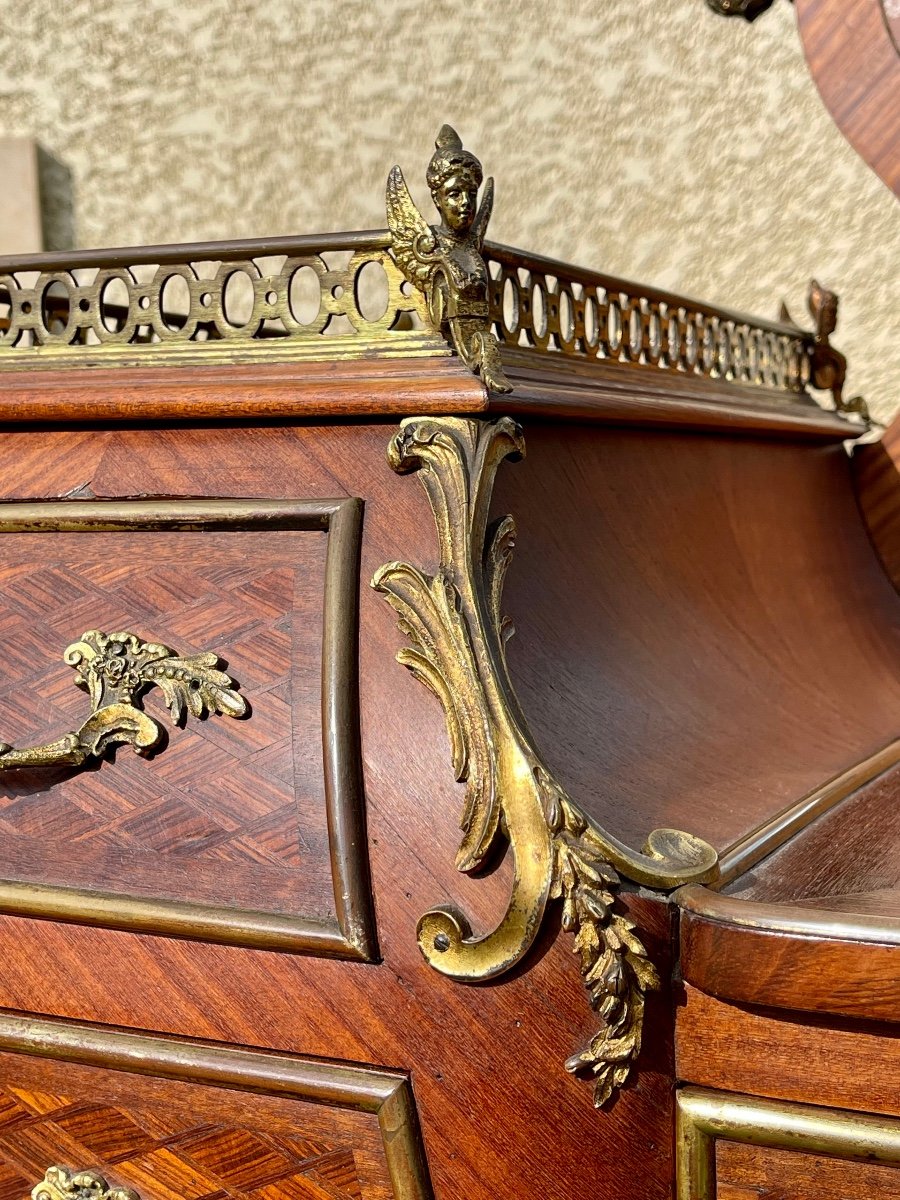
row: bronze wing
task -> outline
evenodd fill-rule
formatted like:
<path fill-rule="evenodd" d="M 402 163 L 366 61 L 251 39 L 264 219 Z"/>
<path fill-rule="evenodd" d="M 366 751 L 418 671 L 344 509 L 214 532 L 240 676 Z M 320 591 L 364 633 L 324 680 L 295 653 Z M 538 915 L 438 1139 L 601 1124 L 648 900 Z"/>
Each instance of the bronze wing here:
<path fill-rule="evenodd" d="M 493 177 L 489 177 L 485 183 L 481 204 L 472 227 L 472 236 L 479 251 L 481 250 L 485 237 L 493 206 L 494 188 Z"/>
<path fill-rule="evenodd" d="M 424 288 L 430 274 L 436 245 L 434 234 L 413 201 L 399 166 L 394 166 L 388 176 L 386 196 L 387 221 L 392 237 L 392 247 L 395 260 L 406 278 L 420 289 Z"/>

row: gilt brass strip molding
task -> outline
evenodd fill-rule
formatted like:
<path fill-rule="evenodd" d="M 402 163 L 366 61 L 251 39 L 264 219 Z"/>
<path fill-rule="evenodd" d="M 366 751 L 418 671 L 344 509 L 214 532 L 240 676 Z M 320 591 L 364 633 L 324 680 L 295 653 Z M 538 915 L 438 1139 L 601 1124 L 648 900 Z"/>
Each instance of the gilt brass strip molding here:
<path fill-rule="evenodd" d="M 324 787 L 335 910 L 335 920 L 234 909 L 216 905 L 149 898 L 8 880 L 0 882 L 0 911 L 97 926 L 373 962 L 379 955 L 369 869 L 359 731 L 357 659 L 359 567 L 363 506 L 358 498 L 279 500 L 266 499 L 41 501 L 0 503 L 0 549 L 4 533 L 68 532 L 73 533 L 276 529 L 325 532 L 328 536 L 323 604 L 322 663 L 322 714 Z"/>
<path fill-rule="evenodd" d="M 141 1075 L 283 1097 L 373 1114 L 377 1117 L 395 1200 L 434 1200 L 414 1096 L 407 1073 L 395 1070 L 215 1044 L 152 1034 L 127 1033 L 77 1022 L 0 1013 L 0 1050 Z"/>
<path fill-rule="evenodd" d="M 720 855 L 718 879 L 709 886 L 716 890 L 723 888 L 748 871 L 815 820 L 859 789 L 900 763 L 900 738 L 826 782 L 732 845 Z"/>
<path fill-rule="evenodd" d="M 867 942 L 881 945 L 900 946 L 900 917 L 854 914 L 827 908 L 827 900 L 818 908 L 812 906 L 794 907 L 789 902 L 768 903 L 720 894 L 707 887 L 691 885 L 678 889 L 672 898 L 681 910 L 706 919 L 758 931 L 851 942 Z"/>
<path fill-rule="evenodd" d="M 837 1109 L 830 1109 L 685 1086 L 676 1093 L 676 1200 L 716 1200 L 717 1193 L 715 1145 L 719 1139 L 768 1148 L 829 1155 L 850 1161 L 900 1165 L 900 1120 Z"/>
<path fill-rule="evenodd" d="M 437 527 L 441 563 L 434 577 L 400 561 L 384 565 L 372 582 L 399 614 L 401 628 L 412 644 L 396 656 L 441 701 L 445 714 L 456 778 L 467 783 L 457 868 L 477 872 L 507 841 L 515 861 L 510 905 L 495 930 L 475 936 L 464 914 L 447 905 L 425 913 L 418 926 L 419 947 L 432 968 L 461 981 L 472 982 L 499 976 L 519 962 L 533 944 L 550 900 L 563 900 L 562 926 L 573 934 L 584 982 L 602 1027 L 588 1047 L 565 1063 L 568 1071 L 593 1077 L 596 1106 L 606 1103 L 627 1079 L 640 1050 L 645 993 L 659 982 L 633 924 L 615 904 L 621 877 L 662 891 L 716 877 L 717 852 L 698 838 L 670 829 L 652 831 L 642 852 L 637 852 L 601 829 L 576 806 L 545 766 L 532 740 L 506 671 L 505 644 L 513 629 L 502 613 L 502 587 L 515 545 L 515 524 L 510 516 L 488 526 L 488 515 L 495 474 L 504 460 L 524 455 L 522 431 L 508 416 L 492 423 L 450 417 L 406 419 L 389 446 L 389 463 L 399 473 L 416 472 L 428 496 Z"/>

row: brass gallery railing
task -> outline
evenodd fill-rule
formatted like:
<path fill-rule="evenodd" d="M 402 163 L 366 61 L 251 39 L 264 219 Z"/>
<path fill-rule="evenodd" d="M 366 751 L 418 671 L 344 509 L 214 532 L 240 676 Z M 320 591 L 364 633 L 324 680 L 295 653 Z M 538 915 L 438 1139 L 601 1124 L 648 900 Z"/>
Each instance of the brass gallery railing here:
<path fill-rule="evenodd" d="M 429 355 L 450 353 L 446 340 L 430 326 L 425 297 L 405 279 L 390 252 L 391 236 L 386 230 L 318 236 L 46 254 L 0 260 L 0 369 L 274 359 L 359 357 L 364 354 Z M 489 273 L 489 321 L 501 345 L 543 355 L 671 371 L 794 394 L 803 392 L 809 377 L 810 336 L 789 324 L 744 316 L 671 294 L 490 243 L 483 250 Z"/>

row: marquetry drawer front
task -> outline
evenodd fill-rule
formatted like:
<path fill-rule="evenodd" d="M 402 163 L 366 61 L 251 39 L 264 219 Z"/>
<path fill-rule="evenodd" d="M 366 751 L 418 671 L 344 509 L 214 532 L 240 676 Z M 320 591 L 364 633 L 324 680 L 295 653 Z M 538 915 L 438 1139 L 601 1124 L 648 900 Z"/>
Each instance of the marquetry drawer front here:
<path fill-rule="evenodd" d="M 900 1200 L 900 1119 L 688 1087 L 677 1093 L 677 1127 L 676 1146 L 677 1200 L 813 1200 Z"/>
<path fill-rule="evenodd" d="M 142 1200 L 403 1200 L 427 1200 L 431 1195 L 412 1092 L 406 1076 L 400 1072 L 226 1047 L 111 1032 L 69 1024 L 0 1017 L 0 1127 L 0 1200 L 26 1200 L 51 1168 L 62 1168 L 63 1176 L 97 1172 L 114 1195 L 96 1189 L 71 1196 L 71 1200 L 135 1200 L 114 1190 L 127 1187 Z M 46 1200 L 66 1200 L 68 1194 L 58 1172 L 50 1172 Z"/>
<path fill-rule="evenodd" d="M 132 632 L 145 642 L 167 646 L 183 659 L 209 652 L 223 660 L 247 711 L 241 715 L 186 712 L 173 724 L 160 686 L 148 686 L 138 704 L 166 732 L 151 756 L 138 755 L 126 744 L 77 768 L 64 764 L 0 771 L 0 899 L 2 909 L 217 940 L 359 958 L 375 957 L 375 937 L 368 882 L 358 737 L 356 659 L 360 501 L 300 499 L 285 501 L 60 502 L 0 505 L 0 739 L 17 749 L 54 740 L 84 723 L 91 704 L 62 655 L 88 631 Z"/>

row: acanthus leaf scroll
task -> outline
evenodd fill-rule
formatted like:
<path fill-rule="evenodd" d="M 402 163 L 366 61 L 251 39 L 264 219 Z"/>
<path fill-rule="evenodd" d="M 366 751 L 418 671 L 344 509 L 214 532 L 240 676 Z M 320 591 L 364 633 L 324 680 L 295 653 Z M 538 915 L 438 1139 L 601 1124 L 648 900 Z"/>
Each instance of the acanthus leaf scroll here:
<path fill-rule="evenodd" d="M 432 577 L 401 561 L 385 564 L 372 582 L 399 614 L 401 629 L 412 642 L 397 657 L 440 701 L 445 712 L 456 779 L 466 784 L 457 867 L 467 873 L 481 868 L 504 838 L 515 860 L 509 906 L 494 930 L 476 937 L 463 913 L 445 904 L 423 914 L 417 930 L 420 949 L 432 968 L 458 980 L 473 982 L 497 977 L 518 963 L 533 945 L 550 901 L 561 900 L 563 927 L 573 935 L 584 984 L 602 1026 L 587 1048 L 567 1060 L 566 1069 L 593 1077 L 595 1105 L 604 1105 L 626 1081 L 640 1052 L 645 995 L 660 982 L 639 934 L 617 901 L 621 878 L 665 891 L 685 883 L 710 881 L 718 871 L 716 850 L 696 837 L 671 829 L 654 830 L 639 853 L 597 827 L 573 802 L 543 763 L 514 693 L 506 667 L 505 644 L 512 628 L 502 614 L 502 584 L 515 547 L 515 524 L 510 516 L 489 525 L 489 509 L 496 471 L 506 458 L 521 458 L 525 450 L 521 429 L 507 416 L 489 424 L 466 418 L 420 418 L 406 419 L 389 447 L 389 463 L 398 474 L 416 472 L 429 498 L 438 533 L 440 564 Z"/>

